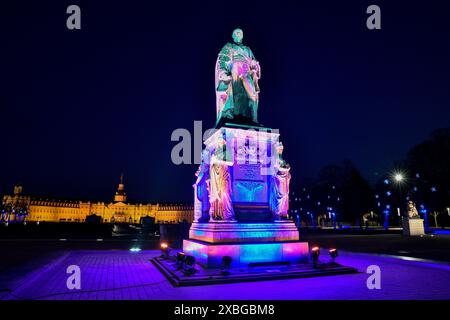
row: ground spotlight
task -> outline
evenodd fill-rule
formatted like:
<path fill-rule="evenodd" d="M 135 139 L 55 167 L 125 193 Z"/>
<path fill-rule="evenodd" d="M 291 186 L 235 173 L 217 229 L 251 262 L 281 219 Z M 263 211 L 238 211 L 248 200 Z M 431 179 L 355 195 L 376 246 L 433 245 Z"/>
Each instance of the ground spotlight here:
<path fill-rule="evenodd" d="M 141 250 L 141 248 L 137 247 L 134 247 L 130 248 L 130 251 L 133 252 L 140 252 Z"/>
<path fill-rule="evenodd" d="M 230 274 L 230 270 L 232 261 L 232 257 L 228 256 L 223 256 L 222 259 L 222 265 L 221 272 L 223 275 L 227 275 Z"/>
<path fill-rule="evenodd" d="M 169 248 L 167 243 L 163 242 L 160 246 L 162 254 L 161 257 L 166 259 L 167 258 L 169 257 L 171 249 Z"/>
<path fill-rule="evenodd" d="M 184 253 L 182 252 L 177 252 L 176 259 L 176 264 L 179 268 L 183 267 L 183 265 L 185 261 L 186 257 Z"/>
<path fill-rule="evenodd" d="M 320 252 L 320 248 L 316 246 L 311 249 L 311 258 L 313 262 L 314 267 L 316 267 L 319 259 Z"/>
<path fill-rule="evenodd" d="M 335 262 L 335 260 L 338 255 L 338 250 L 335 248 L 333 248 L 329 250 L 330 257 L 332 258 L 332 262 Z"/>
<path fill-rule="evenodd" d="M 195 265 L 196 261 L 194 256 L 186 255 L 188 256 L 184 256 L 184 262 L 183 271 L 185 276 L 188 276 L 193 274 L 196 272 Z"/>

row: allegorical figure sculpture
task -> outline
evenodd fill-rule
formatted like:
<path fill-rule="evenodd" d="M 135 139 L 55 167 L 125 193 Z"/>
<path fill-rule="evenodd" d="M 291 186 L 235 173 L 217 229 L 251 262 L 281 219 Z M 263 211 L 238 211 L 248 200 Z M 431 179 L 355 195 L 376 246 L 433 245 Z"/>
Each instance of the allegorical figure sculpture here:
<path fill-rule="evenodd" d="M 407 213 L 409 218 L 415 219 L 420 217 L 413 201 L 408 201 L 407 209 Z"/>
<path fill-rule="evenodd" d="M 232 192 L 231 181 L 230 166 L 233 166 L 233 163 L 227 155 L 226 141 L 222 137 L 218 139 L 218 144 L 211 159 L 210 170 L 210 216 L 212 221 L 235 221 L 235 217 L 231 197 Z"/>
<path fill-rule="evenodd" d="M 274 166 L 274 173 L 271 177 L 270 186 L 270 209 L 274 216 L 275 220 L 286 219 L 288 215 L 289 201 L 289 185 L 291 177 L 289 164 L 282 158 L 283 146 L 281 142 L 278 142 L 276 149 L 277 150 L 278 158 Z"/>
<path fill-rule="evenodd" d="M 261 74 L 259 63 L 256 61 L 251 49 L 242 44 L 243 32 L 240 28 L 233 31 L 233 43 L 227 43 L 220 52 L 216 64 L 215 76 L 216 94 L 217 116 L 217 124 L 222 119 L 232 119 L 237 118 L 247 120 L 251 123 L 258 124 L 257 115 L 260 90 L 258 84 Z"/>
<path fill-rule="evenodd" d="M 195 175 L 197 178 L 195 184 L 193 185 L 194 189 L 194 220 L 198 222 L 205 222 L 209 221 L 209 211 L 210 207 L 209 194 L 209 188 L 210 170 L 209 161 L 208 157 L 209 155 L 207 150 L 203 150 L 202 155 L 202 161 Z"/>

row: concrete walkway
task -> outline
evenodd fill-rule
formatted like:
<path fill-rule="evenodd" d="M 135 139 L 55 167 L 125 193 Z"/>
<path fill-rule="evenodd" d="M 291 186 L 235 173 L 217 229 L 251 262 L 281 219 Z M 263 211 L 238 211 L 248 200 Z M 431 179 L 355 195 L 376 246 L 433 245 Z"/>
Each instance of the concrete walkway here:
<path fill-rule="evenodd" d="M 268 281 L 189 287 L 173 287 L 148 259 L 160 254 L 158 250 L 135 252 L 119 250 L 108 251 L 69 251 L 48 264 L 40 267 L 25 276 L 11 274 L 7 275 L 14 282 L 9 284 L 12 293 L 0 293 L 0 299 L 61 299 L 68 300 L 93 299 L 179 299 L 183 300 L 196 299 L 363 299 L 450 299 L 450 266 L 436 263 L 411 261 L 390 257 L 367 254 L 342 253 L 338 260 L 341 264 L 356 267 L 361 273 L 348 275 L 313 278 Z M 81 290 L 67 290 L 66 282 L 69 275 L 65 271 L 69 265 L 78 265 L 81 269 Z M 368 265 L 378 265 L 381 269 L 381 290 L 369 290 L 365 284 L 369 275 L 366 272 Z M 322 259 L 327 260 L 325 254 Z"/>

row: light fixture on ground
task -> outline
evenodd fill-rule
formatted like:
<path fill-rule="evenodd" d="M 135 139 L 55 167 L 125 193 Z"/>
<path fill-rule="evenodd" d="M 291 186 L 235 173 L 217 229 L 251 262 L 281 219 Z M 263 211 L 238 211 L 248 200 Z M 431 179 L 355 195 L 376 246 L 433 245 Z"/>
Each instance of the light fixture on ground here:
<path fill-rule="evenodd" d="M 320 248 L 316 246 L 311 249 L 311 257 L 314 267 L 316 267 L 319 259 L 320 253 Z"/>
<path fill-rule="evenodd" d="M 187 276 L 194 274 L 196 272 L 195 265 L 196 261 L 194 256 L 186 255 L 188 256 L 184 256 L 184 262 L 183 267 L 184 275 Z"/>
<path fill-rule="evenodd" d="M 335 248 L 333 248 L 329 250 L 330 257 L 332 258 L 332 262 L 334 263 L 336 258 L 338 255 L 338 250 Z"/>
<path fill-rule="evenodd" d="M 222 265 L 221 272 L 223 275 L 227 275 L 230 274 L 230 270 L 232 261 L 232 257 L 228 256 L 223 256 L 222 259 Z"/>
<path fill-rule="evenodd" d="M 160 246 L 162 254 L 161 257 L 165 259 L 167 259 L 169 257 L 171 249 L 169 248 L 167 243 L 163 242 Z"/>
<path fill-rule="evenodd" d="M 183 265 L 185 261 L 186 256 L 185 255 L 183 252 L 177 252 L 176 261 L 176 263 L 179 268 L 183 267 Z"/>

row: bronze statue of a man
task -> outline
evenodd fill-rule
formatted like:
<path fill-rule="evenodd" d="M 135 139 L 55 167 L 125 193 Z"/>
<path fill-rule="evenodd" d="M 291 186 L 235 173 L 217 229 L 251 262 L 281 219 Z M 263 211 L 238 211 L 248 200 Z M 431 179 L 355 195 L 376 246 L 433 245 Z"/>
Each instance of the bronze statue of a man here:
<path fill-rule="evenodd" d="M 242 44 L 243 32 L 240 28 L 233 31 L 233 43 L 227 43 L 220 52 L 216 64 L 215 81 L 216 89 L 217 123 L 222 119 L 237 119 L 252 124 L 258 124 L 257 115 L 260 90 L 258 84 L 261 74 L 261 69 L 250 48 Z"/>

